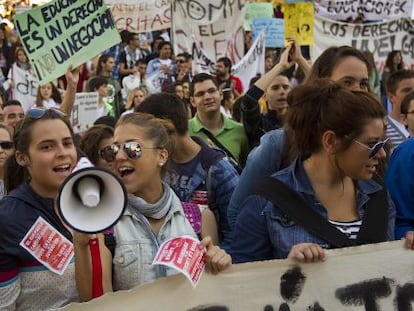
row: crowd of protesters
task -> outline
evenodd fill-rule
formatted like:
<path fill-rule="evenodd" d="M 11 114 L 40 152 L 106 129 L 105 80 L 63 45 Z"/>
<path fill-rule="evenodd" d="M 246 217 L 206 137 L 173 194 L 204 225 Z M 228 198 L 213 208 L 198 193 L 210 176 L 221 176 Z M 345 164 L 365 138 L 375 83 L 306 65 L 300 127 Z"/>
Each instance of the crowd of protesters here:
<path fill-rule="evenodd" d="M 0 102 L 0 310 L 48 310 L 76 301 L 87 301 L 108 292 L 131 288 L 178 272 L 151 264 L 160 244 L 169 238 L 185 235 L 200 239 L 200 247 L 206 250 L 206 269 L 214 274 L 226 269 L 233 263 L 288 258 L 303 263 L 329 260 L 326 249 L 388 241 L 405 238 L 405 248 L 414 249 L 414 208 L 410 194 L 414 180 L 411 170 L 414 144 L 410 137 L 414 130 L 414 74 L 403 61 L 400 50 L 391 52 L 381 76 L 371 54 L 346 46 L 329 47 L 316 59 L 306 59 L 294 37 L 287 38 L 288 46 L 280 51 L 268 50 L 263 76 L 253 73 L 249 88 L 245 90 L 239 78 L 231 73 L 232 63 L 228 57 L 218 58 L 214 74 L 192 72 L 192 55 L 186 52 L 175 54 L 167 30 L 140 34 L 122 31 L 120 44 L 111 47 L 77 68 L 69 68 L 64 76 L 39 87 L 34 102 L 20 102 L 14 95 L 13 67 L 32 72 L 30 61 L 11 26 L 4 22 L 0 27 L 0 80 L 2 84 Z M 128 193 L 128 206 L 121 218 L 111 229 L 94 236 L 71 230 L 57 212 L 56 201 L 61 185 L 72 172 L 81 156 L 86 156 L 94 165 L 109 170 L 120 178 Z M 40 216 L 74 245 L 75 258 L 61 275 L 52 272 L 19 244 Z M 98 92 L 98 113 L 91 128 L 75 135 L 69 120 L 77 92 Z M 101 264 L 100 279 L 95 277 L 97 257 Z M 315 225 L 308 219 L 317 219 L 323 230 L 312 230 Z M 94 242 L 99 245 L 99 252 L 90 252 Z"/>

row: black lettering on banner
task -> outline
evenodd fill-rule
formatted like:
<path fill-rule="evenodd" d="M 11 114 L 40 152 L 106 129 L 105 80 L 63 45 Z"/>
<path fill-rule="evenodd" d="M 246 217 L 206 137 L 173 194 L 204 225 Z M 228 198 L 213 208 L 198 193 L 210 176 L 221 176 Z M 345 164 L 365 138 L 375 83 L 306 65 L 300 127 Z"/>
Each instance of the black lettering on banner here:
<path fill-rule="evenodd" d="M 16 27 L 18 31 L 21 38 L 21 41 L 25 47 L 29 54 L 34 52 L 39 49 L 44 45 L 44 39 L 42 38 L 37 30 L 33 31 L 32 32 L 32 27 L 35 26 L 35 27 L 39 27 L 40 25 L 36 19 L 34 18 L 29 14 L 26 15 L 27 18 L 26 23 L 26 28 L 23 28 L 23 27 L 17 19 L 16 22 Z"/>
<path fill-rule="evenodd" d="M 408 1 L 397 1 L 399 0 L 390 1 L 356 0 L 347 0 L 343 1 L 329 1 L 326 9 L 328 13 L 333 14 L 349 14 L 353 15 L 360 14 L 373 14 L 385 16 L 406 14 L 410 14 L 407 7 Z"/>
<path fill-rule="evenodd" d="M 62 29 L 59 20 L 54 20 L 55 24 L 53 25 L 54 24 L 47 25 L 47 27 L 45 29 L 46 36 L 49 40 L 53 40 L 59 36 L 63 34 Z"/>
<path fill-rule="evenodd" d="M 45 54 L 35 62 L 32 58 L 31 62 L 34 64 L 35 71 L 40 81 L 41 80 L 46 70 L 49 74 L 52 73 L 56 68 L 56 63 L 52 55 L 48 54 Z"/>
<path fill-rule="evenodd" d="M 307 310 L 308 311 L 325 311 L 325 309 L 321 307 L 319 303 L 317 302 L 316 301 L 313 305 L 308 307 Z"/>
<path fill-rule="evenodd" d="M 336 298 L 344 305 L 353 306 L 365 306 L 365 310 L 375 311 L 379 311 L 380 309 L 377 303 L 377 299 L 387 297 L 391 294 L 392 290 L 391 287 L 394 283 L 394 280 L 389 278 L 383 277 L 383 278 L 367 280 L 341 288 L 337 289 L 335 293 Z"/>
<path fill-rule="evenodd" d="M 302 272 L 300 267 L 297 266 L 287 271 L 281 276 L 280 291 L 281 296 L 288 302 L 296 302 L 302 292 L 306 277 Z"/>
<path fill-rule="evenodd" d="M 199 49 L 197 44 L 194 42 L 193 41 L 192 50 L 193 59 L 197 60 L 197 65 L 202 67 L 204 69 L 202 70 L 206 70 L 209 72 L 214 72 L 215 68 L 215 63 L 208 58 L 201 49 Z"/>
<path fill-rule="evenodd" d="M 394 305 L 395 305 L 397 310 L 402 311 L 413 311 L 412 304 L 414 301 L 414 284 L 410 283 L 408 283 L 402 286 L 397 286 L 396 291 L 396 297 L 394 301 Z"/>
<path fill-rule="evenodd" d="M 411 35 L 405 35 L 402 40 L 401 42 L 402 46 L 401 47 L 401 51 L 403 55 L 407 55 L 411 58 L 414 58 L 414 37 Z"/>
<path fill-rule="evenodd" d="M 227 306 L 217 305 L 202 305 L 186 310 L 189 311 L 229 311 L 229 309 Z"/>
<path fill-rule="evenodd" d="M 16 84 L 16 91 L 23 95 L 27 95 L 36 96 L 38 83 L 36 82 L 38 81 L 29 80 L 25 80 L 27 81 L 21 82 Z"/>

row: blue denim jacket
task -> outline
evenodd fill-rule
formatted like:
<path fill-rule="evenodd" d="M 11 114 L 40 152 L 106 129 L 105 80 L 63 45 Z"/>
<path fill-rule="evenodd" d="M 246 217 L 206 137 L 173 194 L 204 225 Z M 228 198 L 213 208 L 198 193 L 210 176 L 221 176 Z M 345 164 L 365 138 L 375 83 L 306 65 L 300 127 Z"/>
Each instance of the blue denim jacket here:
<path fill-rule="evenodd" d="M 311 234 L 303 227 L 290 219 L 276 206 L 264 198 L 256 195 L 250 195 L 241 208 L 243 209 L 238 218 L 233 233 L 233 237 L 230 252 L 235 263 L 242 262 L 286 258 L 290 251 L 292 246 L 299 243 L 315 243 L 324 248 L 332 248 L 327 242 Z M 291 165 L 272 176 L 285 183 L 294 190 L 302 195 L 318 213 L 327 219 L 327 211 L 317 199 L 306 173 L 300 160 L 296 159 Z M 369 200 L 371 195 L 381 190 L 383 188 L 373 180 L 367 181 L 358 181 L 357 209 L 361 219 L 364 215 L 366 204 Z M 389 219 L 386 240 L 394 240 L 395 206 L 389 198 Z"/>
<path fill-rule="evenodd" d="M 281 169 L 281 165 L 286 136 L 283 129 L 276 129 L 265 134 L 261 137 L 260 144 L 249 153 L 246 164 L 240 177 L 240 181 L 233 193 L 227 211 L 227 215 L 230 228 L 233 228 L 236 222 L 236 219 L 241 210 L 244 205 L 243 202 L 250 194 L 255 181 L 264 176 L 272 175 Z"/>

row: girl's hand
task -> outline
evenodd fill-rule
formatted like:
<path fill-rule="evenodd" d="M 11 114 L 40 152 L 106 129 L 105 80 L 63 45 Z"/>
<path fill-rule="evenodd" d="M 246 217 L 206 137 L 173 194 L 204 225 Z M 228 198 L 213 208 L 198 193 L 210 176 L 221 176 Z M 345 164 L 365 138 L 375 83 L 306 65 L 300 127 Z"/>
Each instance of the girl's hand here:
<path fill-rule="evenodd" d="M 404 245 L 407 249 L 414 250 L 414 231 L 407 231 L 404 240 L 405 240 Z"/>
<path fill-rule="evenodd" d="M 231 256 L 218 246 L 213 245 L 211 238 L 207 235 L 200 243 L 200 248 L 206 248 L 206 270 L 211 273 L 216 274 L 221 271 L 231 266 L 232 262 Z"/>
<path fill-rule="evenodd" d="M 293 259 L 297 261 L 305 263 L 308 262 L 314 262 L 325 261 L 326 259 L 326 255 L 325 250 L 320 247 L 319 245 L 312 243 L 299 243 L 301 244 L 297 244 L 292 247 L 289 253 L 288 258 Z"/>

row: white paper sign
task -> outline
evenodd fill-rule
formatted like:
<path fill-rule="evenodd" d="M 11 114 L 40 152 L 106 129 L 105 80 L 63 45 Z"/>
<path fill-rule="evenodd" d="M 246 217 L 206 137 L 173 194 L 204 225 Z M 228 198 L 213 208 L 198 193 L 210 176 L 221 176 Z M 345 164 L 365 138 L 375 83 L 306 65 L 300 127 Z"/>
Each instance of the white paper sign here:
<path fill-rule="evenodd" d="M 37 260 L 51 271 L 60 275 L 63 274 L 74 255 L 74 251 L 73 244 L 65 237 L 41 217 L 39 217 L 20 243 L 20 245 L 28 251 Z"/>

